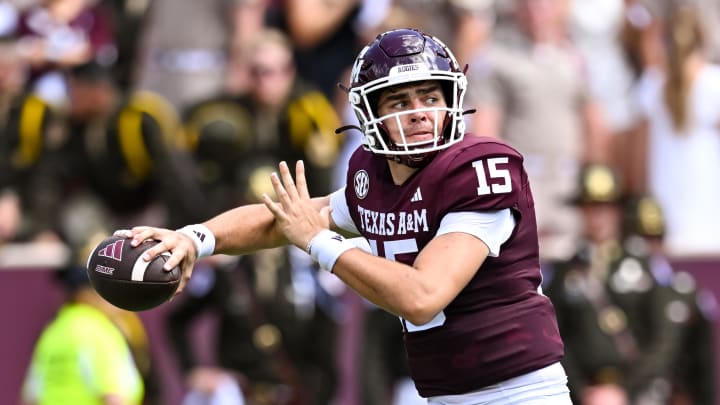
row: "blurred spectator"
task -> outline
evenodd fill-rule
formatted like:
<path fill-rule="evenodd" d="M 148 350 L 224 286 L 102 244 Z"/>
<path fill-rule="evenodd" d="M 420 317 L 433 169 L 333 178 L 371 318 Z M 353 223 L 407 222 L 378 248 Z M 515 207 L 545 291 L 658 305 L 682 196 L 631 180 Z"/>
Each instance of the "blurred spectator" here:
<path fill-rule="evenodd" d="M 629 112 L 633 120 L 632 126 L 626 131 L 615 136 L 613 148 L 613 162 L 623 176 L 625 191 L 628 195 L 636 195 L 645 193 L 645 163 L 643 159 L 638 158 L 637 152 L 645 147 L 642 137 L 637 134 L 645 130 L 646 123 L 642 123 L 642 113 L 634 93 L 637 81 L 647 66 L 655 65 L 661 62 L 660 41 L 656 40 L 661 26 L 661 11 L 657 2 L 642 0 L 626 0 L 623 22 L 619 32 L 619 41 L 623 51 L 624 57 L 632 75 L 631 102 Z"/>
<path fill-rule="evenodd" d="M 63 106 L 67 101 L 67 92 L 63 69 L 93 61 L 104 66 L 110 66 L 117 61 L 117 50 L 112 15 L 102 2 L 95 0 L 45 0 L 36 6 L 23 11 L 20 17 L 16 35 L 18 50 L 23 59 L 29 66 L 28 86 L 43 99 L 52 104 Z"/>
<path fill-rule="evenodd" d="M 363 0 L 343 0 L 330 2 L 322 0 L 286 0 L 277 15 L 271 17 L 271 25 L 276 26 L 287 33 L 294 46 L 296 64 L 299 75 L 317 87 L 328 99 L 332 99 L 335 93 L 337 84 L 341 77 L 343 70 L 353 62 L 357 51 L 358 39 L 355 23 L 362 5 Z M 367 2 L 370 6 L 373 2 Z"/>
<path fill-rule="evenodd" d="M 615 143 L 631 129 L 636 119 L 636 109 L 633 102 L 632 91 L 634 80 L 633 72 L 625 56 L 620 39 L 620 33 L 623 28 L 625 19 L 625 0 L 584 0 L 586 1 L 572 1 L 570 19 L 570 35 L 584 59 L 586 68 L 588 85 L 592 98 L 596 100 L 603 111 L 607 128 Z"/>
<path fill-rule="evenodd" d="M 705 28 L 707 44 L 706 45 L 705 51 L 709 59 L 710 60 L 715 63 L 720 63 L 720 2 L 713 0 L 694 0 L 694 4 L 700 12 L 699 15 Z"/>
<path fill-rule="evenodd" d="M 197 202 L 189 200 L 162 202 L 164 186 L 183 187 L 189 174 L 185 164 L 177 165 L 170 139 L 174 134 L 172 110 L 161 98 L 147 93 L 126 94 L 116 87 L 110 69 L 95 62 L 71 68 L 67 74 L 70 104 L 67 110 L 56 110 L 32 94 L 23 94 L 16 102 L 8 117 L 9 125 L 3 128 L 3 167 L 9 170 L 2 172 L 22 203 L 23 212 L 21 225 L 11 240 L 20 242 L 50 239 L 68 245 L 72 250 L 73 256 L 69 265 L 82 266 L 88 254 L 83 250 L 93 243 L 93 236 L 105 235 L 116 227 L 135 222 L 141 216 L 147 221 L 165 225 L 172 217 L 170 213 Z M 142 323 L 136 314 L 122 312 L 112 319 L 126 336 L 138 367 L 144 380 L 146 405 L 157 404 L 159 399 L 149 344 Z M 4 227 L 13 218 L 3 204 L 2 222 Z M 184 172 L 172 172 L 181 166 Z M 179 191 L 167 195 L 184 194 Z M 198 192 L 191 191 L 189 197 Z"/>
<path fill-rule="evenodd" d="M 0 124 L 5 124 L 10 103 L 22 92 L 25 82 L 24 66 L 15 46 L 11 42 L 6 40 L 0 43 Z"/>
<path fill-rule="evenodd" d="M 232 40 L 225 80 L 224 87 L 221 91 L 232 95 L 244 95 L 249 89 L 254 79 L 251 74 L 249 52 L 254 39 L 267 25 L 268 16 L 279 6 L 270 0 L 251 0 L 241 2 L 239 6 L 234 9 L 234 34 Z"/>
<path fill-rule="evenodd" d="M 642 0 L 625 0 L 626 4 L 622 26 L 619 33 L 619 37 L 624 53 L 635 79 L 639 77 L 647 66 L 659 63 L 660 54 L 659 43 L 657 37 L 660 26 L 662 13 L 659 7 L 650 1 Z"/>
<path fill-rule="evenodd" d="M 469 74 L 472 85 L 468 88 L 469 105 L 477 108 L 477 113 L 472 116 L 472 133 L 483 136 L 501 137 L 525 155 L 525 166 L 535 191 L 534 195 L 540 240 L 541 260 L 567 259 L 573 253 L 581 228 L 577 210 L 567 202 L 576 190 L 578 168 L 585 162 L 606 161 L 608 142 L 599 107 L 593 102 L 588 90 L 583 61 L 576 49 L 567 39 L 567 6 L 565 2 L 554 0 L 516 0 L 513 23 L 505 22 L 493 31 L 493 43 L 474 61 Z"/>
<path fill-rule="evenodd" d="M 69 136 L 64 146 L 63 156 L 72 162 L 68 182 L 75 182 L 75 189 L 81 184 L 98 197 L 111 212 L 113 219 L 106 221 L 107 226 L 123 227 L 141 217 L 150 222 L 171 226 L 191 216 L 201 199 L 185 193 L 197 193 L 194 173 L 190 168 L 191 162 L 186 150 L 187 144 L 182 132 L 179 114 L 167 100 L 159 95 L 148 91 L 127 91 L 118 87 L 111 70 L 89 63 L 70 72 L 72 102 L 66 123 Z M 185 195 L 181 200 L 173 197 L 177 195 Z"/>
<path fill-rule="evenodd" d="M 717 323 L 718 309 L 716 297 L 712 292 L 699 285 L 690 273 L 683 271 L 676 271 L 664 249 L 665 221 L 662 210 L 656 199 L 645 194 L 626 201 L 623 219 L 623 233 L 627 257 L 637 259 L 671 295 L 671 300 L 664 309 L 664 313 L 671 322 L 665 323 L 666 328 L 661 332 L 669 346 L 661 349 L 675 354 L 669 360 L 672 371 L 669 382 L 660 380 L 656 383 L 669 389 L 670 405 L 697 404 L 716 404 L 715 327 Z M 650 398 L 655 403 L 661 402 L 662 398 Z"/>
<path fill-rule="evenodd" d="M 623 251 L 622 230 L 621 188 L 618 177 L 608 165 L 591 164 L 582 170 L 579 177 L 579 192 L 574 202 L 580 206 L 584 221 L 584 245 L 571 260 L 558 264 L 550 271 L 545 272 L 547 286 L 544 290 L 555 306 L 560 330 L 565 346 L 564 365 L 568 375 L 568 382 L 574 402 L 586 405 L 621 405 L 650 403 L 657 404 L 666 403 L 669 397 L 669 384 L 681 339 L 680 328 L 667 312 L 674 296 L 673 292 L 657 280 L 649 268 L 643 266 L 638 258 Z M 653 402 L 641 402 L 650 398 Z"/>
<path fill-rule="evenodd" d="M 161 201 L 164 195 L 176 195 L 182 191 L 164 194 L 164 185 L 181 188 L 187 182 L 176 170 L 175 151 L 169 140 L 172 123 L 168 110 L 163 113 L 163 100 L 146 93 L 126 96 L 115 86 L 110 69 L 93 62 L 71 68 L 66 75 L 70 103 L 67 110 L 57 111 L 32 94 L 22 96 L 11 112 L 3 138 L 3 161 L 7 164 L 9 184 L 17 194 L 22 209 L 21 224 L 12 239 L 19 242 L 49 240 L 64 244 L 73 252 L 68 265 L 82 268 L 89 252 L 88 246 L 94 246 L 98 236 L 105 236 L 116 227 L 124 227 L 140 218 L 162 225 L 169 223 L 173 211 L 183 209 L 185 201 Z M 149 354 L 150 348 L 145 336 L 142 323 L 134 314 L 123 312 L 112 318 L 125 334 L 144 381 L 147 405 L 157 403 L 155 379 Z M 3 216 L 5 224 L 11 218 Z"/>
<path fill-rule="evenodd" d="M 200 181 L 209 199 L 204 217 L 213 215 L 252 197 L 254 172 L 262 168 L 274 167 L 274 162 L 281 160 L 293 161 L 301 158 L 305 160 L 309 178 L 313 178 L 318 193 L 329 191 L 333 167 L 341 146 L 341 138 L 333 132 L 340 123 L 332 104 L 323 94 L 296 72 L 293 61 L 292 45 L 284 34 L 275 29 L 264 29 L 250 41 L 246 55 L 252 77 L 251 87 L 241 96 L 225 92 L 189 107 L 183 114 L 189 141 L 200 172 Z"/>
<path fill-rule="evenodd" d="M 140 38 L 145 21 L 145 17 L 150 4 L 151 0 L 101 0 L 106 4 L 108 8 L 112 13 L 112 18 L 113 24 L 116 28 L 117 62 L 112 66 L 113 70 L 113 74 L 119 87 L 123 89 L 132 89 L 136 82 L 138 59 L 138 51 L 140 44 Z"/>
<path fill-rule="evenodd" d="M 58 130 L 62 127 L 60 113 L 33 93 L 23 93 L 14 100 L 8 112 L 6 124 L 3 128 L 1 155 L 3 183 L 8 197 L 14 195 L 21 209 L 17 214 L 22 213 L 15 228 L 12 239 L 25 241 L 41 238 L 43 234 L 57 230 L 55 203 L 59 197 L 56 191 L 58 187 L 53 161 L 58 143 Z M 2 221 L 9 220 L 10 216 Z"/>
<path fill-rule="evenodd" d="M 328 404 L 335 393 L 338 378 L 335 350 L 339 306 L 336 297 L 344 288 L 334 276 L 317 272 L 309 257 L 295 248 L 278 248 L 228 260 L 206 259 L 200 263 L 188 288 L 188 297 L 173 306 L 168 318 L 168 328 L 189 389 L 186 404 L 194 404 L 201 398 L 256 404 Z M 295 72 L 292 45 L 286 35 L 275 29 L 265 29 L 257 34 L 236 57 L 245 57 L 252 79 L 245 95 L 234 94 L 232 87 L 225 93 L 193 105 L 183 115 L 205 199 L 202 216 L 209 217 L 240 204 L 260 201 L 261 194 L 273 192 L 268 176 L 278 160 L 305 160 L 309 178 L 316 179 L 317 193 L 327 193 L 330 187 L 330 175 L 341 143 L 334 131 L 340 123 L 330 101 Z M 212 364 L 202 364 L 189 338 L 189 332 L 195 318 L 208 311 L 220 317 Z"/>
<path fill-rule="evenodd" d="M 401 8 L 407 12 L 413 20 L 412 28 L 416 28 L 436 37 L 443 39 L 450 48 L 455 50 L 456 35 L 457 23 L 460 16 L 455 6 L 456 3 L 464 3 L 469 8 L 479 1 L 437 0 L 391 0 L 387 2 L 392 6 Z M 456 51 L 455 55 L 458 59 L 459 63 L 463 64 L 464 60 L 460 60 Z M 404 28 L 402 27 L 391 27 L 394 28 Z"/>
<path fill-rule="evenodd" d="M 720 3 L 714 0 L 630 0 L 634 2 L 640 2 L 656 11 L 661 19 L 667 19 L 675 7 L 684 5 L 692 7 L 698 10 L 698 17 L 704 27 L 706 47 L 704 48 L 705 55 L 709 60 L 716 63 L 720 63 Z"/>
<path fill-rule="evenodd" d="M 67 243 L 72 249 L 81 249 L 94 234 L 105 234 L 116 227 L 136 222 L 140 218 L 158 224 L 168 224 L 182 212 L 190 211 L 197 202 L 190 196 L 170 203 L 162 198 L 185 193 L 194 183 L 187 181 L 191 177 L 176 145 L 179 123 L 172 108 L 159 96 L 148 93 L 125 94 L 116 87 L 109 69 L 96 63 L 89 63 L 72 68 L 67 75 L 71 103 L 67 111 L 56 110 L 30 92 L 20 98 L 11 112 L 3 141 L 5 147 L 3 161 L 7 162 L 9 183 L 19 195 L 24 214 L 17 238 L 22 241 L 49 238 Z"/>
<path fill-rule="evenodd" d="M 168 99 L 175 108 L 182 110 L 193 104 L 210 97 L 224 90 L 225 74 L 228 62 L 227 53 L 231 49 L 238 30 L 258 25 L 239 18 L 246 7 L 256 7 L 256 3 L 264 3 L 264 1 L 246 0 L 209 0 L 201 2 L 194 0 L 152 0 L 149 6 L 141 37 L 138 59 L 135 88 L 153 91 Z M 257 18 L 265 17 L 262 11 Z"/>
<path fill-rule="evenodd" d="M 720 175 L 720 66 L 708 62 L 705 55 L 704 31 L 696 10 L 688 6 L 679 6 L 672 9 L 659 39 L 663 45 L 664 63 L 650 65 L 645 68 L 637 86 L 637 96 L 644 120 L 640 137 L 639 157 L 634 160 L 641 162 L 643 172 L 638 178 L 645 180 L 643 189 L 657 198 L 665 214 L 667 225 L 666 243 L 669 255 L 717 255 L 720 250 L 720 240 L 713 235 L 720 225 L 720 216 L 707 214 L 715 211 L 720 202 L 720 188 L 716 180 Z"/>
<path fill-rule="evenodd" d="M 11 168 L 10 157 L 8 150 L 10 146 L 7 141 L 6 129 L 14 105 L 22 91 L 24 84 L 23 66 L 12 44 L 2 42 L 0 46 L 0 245 L 4 242 L 14 239 L 19 229 L 21 221 L 21 204 L 17 191 L 13 185 L 13 176 Z M 8 4 L 2 3 L 0 7 L 0 16 L 6 13 L 14 13 L 15 9 Z M 10 25 L 8 31 L 14 30 L 14 26 Z M 0 26 L 6 22 L 0 21 Z M 7 17 L 0 17 L 1 21 Z M 8 17 L 13 19 L 14 14 Z"/>
<path fill-rule="evenodd" d="M 475 58 L 482 58 L 482 54 L 489 42 L 496 18 L 496 0 L 451 0 L 452 13 L 455 17 L 453 36 L 448 38 L 453 38 L 455 53 L 456 57 L 461 65 L 472 65 Z"/>
<path fill-rule="evenodd" d="M 142 380 L 124 336 L 112 320 L 121 310 L 108 303 L 98 295 L 90 285 L 84 267 L 73 267 L 61 271 L 58 275 L 66 290 L 67 298 L 55 317 L 45 328 L 37 341 L 27 375 L 23 384 L 22 405 L 63 404 L 142 405 L 144 390 Z"/>

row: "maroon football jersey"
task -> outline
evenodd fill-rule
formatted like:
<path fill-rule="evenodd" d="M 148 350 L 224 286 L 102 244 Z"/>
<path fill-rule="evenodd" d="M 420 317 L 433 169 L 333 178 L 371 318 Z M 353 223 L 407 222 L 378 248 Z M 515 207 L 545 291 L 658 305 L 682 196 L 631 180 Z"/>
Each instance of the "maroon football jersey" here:
<path fill-rule="evenodd" d="M 516 220 L 516 226 L 510 237 L 502 246 L 498 257 L 488 257 L 468 284 L 435 321 L 439 326 L 417 331 L 405 322 L 404 340 L 411 374 L 420 393 L 423 397 L 467 393 L 543 367 L 560 360 L 563 354 L 563 346 L 558 330 L 554 310 L 548 298 L 537 291 L 541 281 L 536 223 L 532 196 L 521 155 L 502 141 L 467 135 L 462 142 L 441 152 L 424 168 L 418 171 L 402 185 L 394 184 L 385 158 L 360 149 L 353 154 L 348 166 L 346 196 L 350 213 L 357 228 L 368 241 L 378 255 L 407 264 L 412 265 L 418 253 L 435 235 L 442 219 L 446 213 L 511 209 Z"/>

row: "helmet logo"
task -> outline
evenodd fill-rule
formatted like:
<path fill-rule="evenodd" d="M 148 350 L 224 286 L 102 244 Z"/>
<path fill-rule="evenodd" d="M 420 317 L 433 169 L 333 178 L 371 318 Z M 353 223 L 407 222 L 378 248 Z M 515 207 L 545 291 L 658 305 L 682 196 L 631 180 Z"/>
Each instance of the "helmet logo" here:
<path fill-rule="evenodd" d="M 351 71 L 351 79 L 353 82 L 357 80 L 363 65 L 365 63 L 364 56 L 371 47 L 367 46 L 359 53 L 354 63 L 353 67 Z"/>
<path fill-rule="evenodd" d="M 361 171 L 356 172 L 354 176 L 354 187 L 356 195 L 360 200 L 366 198 L 369 190 L 369 177 L 368 173 L 364 170 L 359 170 Z"/>
<path fill-rule="evenodd" d="M 418 64 L 413 64 L 411 65 L 407 65 L 399 66 L 398 69 L 399 72 L 412 71 L 420 69 Z"/>
<path fill-rule="evenodd" d="M 407 73 L 417 71 L 426 71 L 429 69 L 425 65 L 418 63 L 411 64 L 407 64 L 395 66 L 390 69 L 387 76 L 392 76 L 404 73 Z"/>

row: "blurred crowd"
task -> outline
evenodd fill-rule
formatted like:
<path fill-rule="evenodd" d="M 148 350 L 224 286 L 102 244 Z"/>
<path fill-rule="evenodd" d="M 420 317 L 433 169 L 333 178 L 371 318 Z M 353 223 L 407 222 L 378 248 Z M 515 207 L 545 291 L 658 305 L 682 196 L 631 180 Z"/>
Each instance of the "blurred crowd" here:
<path fill-rule="evenodd" d="M 334 133 L 339 126 L 357 123 L 344 90 L 356 52 L 378 33 L 393 27 L 417 27 L 448 44 L 461 64 L 468 64 L 467 125 L 473 135 L 503 138 L 523 154 L 534 193 L 547 295 L 554 301 L 567 350 L 565 365 L 577 404 L 714 404 L 714 298 L 687 274 L 671 268 L 673 257 L 720 257 L 720 214 L 720 82 L 720 3 L 716 0 L 17 0 L 0 2 L 0 249 L 18 243 L 57 242 L 71 252 L 57 267 L 65 274 L 82 269 L 90 248 L 112 231 L 139 224 L 178 228 L 273 192 L 268 180 L 278 161 L 304 159 L 314 195 L 326 194 L 342 184 L 348 155 L 363 142 L 361 132 Z M 341 351 L 356 352 L 358 404 L 412 404 L 419 400 L 403 363 L 400 323 L 364 301 L 357 310 L 352 295 L 333 275 L 317 271 L 311 259 L 295 248 L 283 248 L 240 257 L 211 257 L 199 262 L 186 292 L 170 304 L 165 325 L 170 345 L 184 375 L 185 404 L 338 404 Z M 195 319 L 207 311 L 219 316 L 215 356 L 209 364 L 199 360 L 192 332 Z M 146 404 L 162 404 L 151 367 L 142 367 Z M 147 341 L 127 339 L 138 364 L 148 363 Z M 350 322 L 361 324 L 357 347 L 347 347 L 342 328 Z M 32 405 L 40 393 L 26 384 L 24 401 Z"/>

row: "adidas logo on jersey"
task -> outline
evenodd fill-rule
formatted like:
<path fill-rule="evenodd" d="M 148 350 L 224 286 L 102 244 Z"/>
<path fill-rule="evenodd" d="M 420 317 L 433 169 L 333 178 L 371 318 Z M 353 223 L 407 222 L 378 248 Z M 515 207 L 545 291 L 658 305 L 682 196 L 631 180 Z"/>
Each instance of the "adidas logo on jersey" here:
<path fill-rule="evenodd" d="M 98 256 L 110 258 L 118 261 L 122 261 L 122 248 L 125 240 L 119 240 L 115 242 L 106 246 L 98 252 Z"/>
<path fill-rule="evenodd" d="M 420 188 L 418 187 L 415 192 L 412 198 L 411 197 L 411 202 L 417 202 L 422 201 L 422 194 Z"/>

